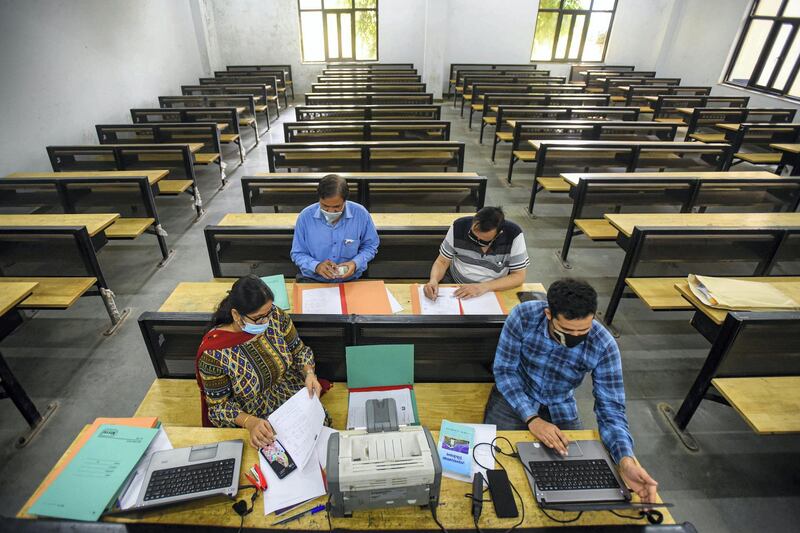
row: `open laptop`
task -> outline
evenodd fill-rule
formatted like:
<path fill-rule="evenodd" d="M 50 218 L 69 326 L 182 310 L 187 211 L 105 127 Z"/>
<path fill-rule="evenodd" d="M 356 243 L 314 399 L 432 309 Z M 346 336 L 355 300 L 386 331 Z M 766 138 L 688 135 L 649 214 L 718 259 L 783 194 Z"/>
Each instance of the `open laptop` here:
<path fill-rule="evenodd" d="M 569 443 L 567 456 L 562 456 L 539 442 L 521 442 L 517 444 L 519 457 L 525 466 L 527 476 L 537 503 L 544 508 L 567 510 L 581 508 L 590 508 L 596 504 L 600 507 L 612 508 L 617 506 L 628 507 L 631 497 L 630 492 L 622 481 L 610 456 L 600 441 L 592 440 L 577 440 Z"/>
<path fill-rule="evenodd" d="M 135 505 L 125 512 L 178 503 L 214 496 L 227 496 L 233 498 L 238 490 L 243 444 L 243 440 L 229 440 L 210 444 L 160 451 L 153 454 L 145 474 L 141 490 Z"/>

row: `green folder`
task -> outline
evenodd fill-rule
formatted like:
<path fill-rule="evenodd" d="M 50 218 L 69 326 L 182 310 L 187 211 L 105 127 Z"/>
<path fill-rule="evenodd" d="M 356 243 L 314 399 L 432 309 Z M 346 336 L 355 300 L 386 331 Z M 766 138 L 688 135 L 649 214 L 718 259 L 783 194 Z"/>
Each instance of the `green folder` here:
<path fill-rule="evenodd" d="M 290 310 L 290 305 L 286 288 L 284 275 L 278 274 L 279 275 L 265 276 L 260 278 L 271 290 L 274 296 L 274 305 L 276 305 L 283 310 Z"/>
<path fill-rule="evenodd" d="M 376 345 L 350 346 L 346 347 L 347 389 L 366 389 L 380 387 L 387 387 L 411 385 L 411 399 L 416 423 L 419 424 L 419 417 L 414 388 L 414 346 L 410 345 L 390 344 L 392 345 Z"/>
<path fill-rule="evenodd" d="M 31 507 L 29 512 L 35 515 L 85 521 L 97 521 L 114 501 L 155 436 L 159 429 L 105 424 L 99 427 L 95 433 L 83 446 L 65 468 Z"/>

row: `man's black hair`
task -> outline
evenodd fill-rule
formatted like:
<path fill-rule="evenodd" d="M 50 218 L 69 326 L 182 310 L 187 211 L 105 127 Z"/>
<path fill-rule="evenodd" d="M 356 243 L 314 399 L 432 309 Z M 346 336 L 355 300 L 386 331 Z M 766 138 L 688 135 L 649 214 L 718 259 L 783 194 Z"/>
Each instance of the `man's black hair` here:
<path fill-rule="evenodd" d="M 582 319 L 597 312 L 597 294 L 594 288 L 585 281 L 567 278 L 559 280 L 551 284 L 547 292 L 547 298 L 548 306 L 553 317 L 556 318 L 560 315 L 569 320 Z"/>
<path fill-rule="evenodd" d="M 499 230 L 503 224 L 505 217 L 504 213 L 501 207 L 486 206 L 479 210 L 474 216 L 474 223 L 477 223 L 478 229 L 482 232 L 498 229 Z"/>
<path fill-rule="evenodd" d="M 317 190 L 318 198 L 323 199 L 338 197 L 347 200 L 349 193 L 349 188 L 346 179 L 336 174 L 329 174 L 320 179 Z"/>

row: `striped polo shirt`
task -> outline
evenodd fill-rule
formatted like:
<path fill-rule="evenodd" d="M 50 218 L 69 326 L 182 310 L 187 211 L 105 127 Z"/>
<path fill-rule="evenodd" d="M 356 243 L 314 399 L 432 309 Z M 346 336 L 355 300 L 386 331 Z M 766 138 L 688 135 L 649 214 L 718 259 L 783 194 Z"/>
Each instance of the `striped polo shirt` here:
<path fill-rule="evenodd" d="M 467 236 L 473 224 L 473 216 L 458 218 L 450 228 L 440 247 L 440 254 L 451 261 L 449 272 L 455 283 L 477 283 L 494 280 L 506 276 L 513 271 L 524 269 L 530 264 L 522 230 L 518 225 L 507 220 L 502 224 L 502 231 L 485 254 L 479 246 Z"/>

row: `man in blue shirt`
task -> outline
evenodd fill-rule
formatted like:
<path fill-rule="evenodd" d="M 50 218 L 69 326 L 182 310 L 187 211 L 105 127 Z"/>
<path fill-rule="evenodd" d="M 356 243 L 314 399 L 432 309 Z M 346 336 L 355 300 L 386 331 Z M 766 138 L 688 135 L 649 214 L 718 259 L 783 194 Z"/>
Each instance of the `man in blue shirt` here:
<path fill-rule="evenodd" d="M 305 208 L 299 215 L 296 222 L 291 253 L 291 258 L 300 270 L 298 281 L 336 282 L 353 280 L 359 278 L 367 267 L 368 262 L 375 257 L 380 242 L 376 229 L 368 211 L 361 205 L 347 200 L 349 192 L 347 181 L 340 176 L 332 174 L 321 178 L 317 189 L 319 202 Z"/>
<path fill-rule="evenodd" d="M 655 502 L 657 484 L 634 458 L 633 445 L 625 412 L 625 401 L 620 352 L 614 339 L 602 325 L 593 320 L 597 307 L 597 294 L 590 285 L 582 281 L 567 279 L 552 283 L 547 294 L 547 302 L 531 301 L 519 304 L 507 318 L 498 344 L 493 367 L 496 384 L 487 403 L 484 422 L 497 425 L 499 430 L 528 430 L 548 447 L 566 455 L 569 441 L 561 430 L 582 429 L 573 392 L 589 372 L 592 376 L 596 415 L 601 439 L 620 469 L 620 474 L 631 489 L 645 502 Z"/>

